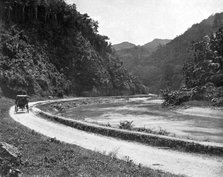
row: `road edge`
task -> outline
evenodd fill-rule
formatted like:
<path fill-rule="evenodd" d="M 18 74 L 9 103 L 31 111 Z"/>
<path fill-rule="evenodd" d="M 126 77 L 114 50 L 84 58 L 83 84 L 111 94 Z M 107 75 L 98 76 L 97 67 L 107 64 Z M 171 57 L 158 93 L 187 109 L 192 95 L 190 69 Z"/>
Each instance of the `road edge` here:
<path fill-rule="evenodd" d="M 153 146 L 157 146 L 163 148 L 168 148 L 185 152 L 198 153 L 212 155 L 223 156 L 223 144 L 218 143 L 204 142 L 200 142 L 192 140 L 183 139 L 161 135 L 157 135 L 153 134 L 139 132 L 120 129 L 109 127 L 99 125 L 91 123 L 80 121 L 51 114 L 49 112 L 45 112 L 35 107 L 40 104 L 46 104 L 50 102 L 40 102 L 42 103 L 37 103 L 32 106 L 31 111 L 32 111 L 37 115 L 41 116 L 43 118 L 56 122 L 60 123 L 64 125 L 88 132 L 94 133 L 106 136 L 117 138 L 124 140 L 133 141 L 144 144 Z M 55 99 L 53 102 L 61 102 L 61 100 L 56 101 Z"/>

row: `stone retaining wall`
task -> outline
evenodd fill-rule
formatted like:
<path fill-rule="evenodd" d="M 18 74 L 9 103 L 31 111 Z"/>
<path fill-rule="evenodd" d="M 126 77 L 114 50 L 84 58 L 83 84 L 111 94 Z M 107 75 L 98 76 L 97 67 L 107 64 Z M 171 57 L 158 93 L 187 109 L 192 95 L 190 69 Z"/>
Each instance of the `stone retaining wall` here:
<path fill-rule="evenodd" d="M 139 132 L 120 129 L 103 126 L 86 122 L 71 119 L 62 117 L 60 116 L 53 115 L 47 112 L 42 111 L 38 109 L 33 109 L 34 112 L 38 114 L 42 117 L 74 128 L 88 132 L 95 133 L 103 135 L 121 139 L 126 140 L 133 141 L 162 148 L 169 148 L 182 151 L 200 153 L 214 155 L 223 156 L 223 145 L 219 143 L 204 142 L 200 142 L 196 141 L 177 138 L 160 135 L 156 135 L 152 134 Z"/>

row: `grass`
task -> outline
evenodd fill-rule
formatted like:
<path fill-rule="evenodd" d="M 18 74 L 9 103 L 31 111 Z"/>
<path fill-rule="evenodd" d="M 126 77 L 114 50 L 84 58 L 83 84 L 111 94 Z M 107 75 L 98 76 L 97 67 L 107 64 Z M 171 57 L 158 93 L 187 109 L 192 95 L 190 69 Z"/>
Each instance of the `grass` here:
<path fill-rule="evenodd" d="M 213 106 L 211 102 L 209 101 L 205 101 L 199 100 L 201 101 L 196 100 L 193 100 L 186 102 L 181 105 L 184 106 L 189 107 L 187 106 L 191 107 L 195 106 L 196 107 L 212 107 Z"/>
<path fill-rule="evenodd" d="M 67 176 L 100 177 L 109 177 L 118 176 L 122 177 L 126 176 L 145 177 L 175 177 L 178 175 L 175 175 L 143 167 L 139 164 L 140 165 L 135 165 L 130 159 L 120 160 L 115 157 L 115 152 L 108 155 L 99 153 L 84 149 L 80 147 L 63 143 L 53 138 L 48 138 L 39 134 L 38 134 L 15 122 L 9 117 L 8 112 L 9 107 L 13 105 L 14 101 L 9 99 L 4 98 L 0 98 L 0 141 L 3 141 L 13 145 L 19 149 L 22 155 L 21 158 L 21 163 L 16 167 L 22 171 L 22 176 Z M 1 160 L 0 165 L 2 165 Z"/>
<path fill-rule="evenodd" d="M 160 126 L 159 130 L 155 130 L 147 128 L 141 127 L 143 128 L 133 128 L 132 130 L 140 132 L 150 133 L 153 134 L 162 135 L 169 136 L 170 134 L 170 132 L 169 132 L 165 129 L 161 127 Z"/>
<path fill-rule="evenodd" d="M 134 127 L 133 122 L 134 121 L 121 121 L 119 125 L 119 128 L 122 129 L 130 130 L 135 131 L 147 133 L 162 135 L 168 136 L 171 133 L 169 132 L 165 129 L 164 130 L 161 126 L 158 131 L 143 127 Z M 103 125 L 105 126 L 111 127 L 112 126 L 108 123 L 109 124 Z M 104 124 L 100 124 L 102 125 Z"/>

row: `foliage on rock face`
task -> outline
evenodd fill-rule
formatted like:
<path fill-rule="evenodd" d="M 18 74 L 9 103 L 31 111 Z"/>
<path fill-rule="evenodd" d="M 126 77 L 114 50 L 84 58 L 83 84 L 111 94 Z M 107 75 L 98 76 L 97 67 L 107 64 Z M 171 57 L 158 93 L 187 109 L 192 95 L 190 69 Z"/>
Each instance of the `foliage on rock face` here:
<path fill-rule="evenodd" d="M 217 87 L 219 86 L 223 86 L 223 28 L 221 29 L 220 29 L 215 33 L 210 36 L 205 36 L 205 38 L 203 41 L 197 42 L 193 44 L 194 51 L 194 55 L 193 59 L 184 66 L 184 70 L 186 82 L 185 82 L 187 87 L 190 88 L 197 86 L 203 86 L 209 82 L 215 84 L 213 85 Z"/>
<path fill-rule="evenodd" d="M 11 29 L 1 31 L 0 34 L 1 41 L 3 41 L 0 45 L 0 79 L 2 85 L 4 85 L 13 92 L 21 91 L 25 91 L 30 94 L 39 93 L 49 92 L 49 94 L 53 94 L 53 89 L 62 89 L 66 88 L 63 83 L 65 83 L 65 76 L 61 73 L 58 72 L 54 65 L 48 62 L 49 58 L 48 57 L 43 49 L 40 44 L 33 45 L 28 42 L 28 36 L 25 35 L 23 31 L 19 31 L 13 28 L 9 28 Z M 52 91 L 49 90 L 51 87 Z"/>
<path fill-rule="evenodd" d="M 221 28 L 216 32 L 209 36 L 205 36 L 204 40 L 197 42 L 193 44 L 193 56 L 184 66 L 185 85 L 187 89 L 185 90 L 174 91 L 166 90 L 163 91 L 163 96 L 165 100 L 165 104 L 171 104 L 176 105 L 186 101 L 193 100 L 207 100 L 212 101 L 214 105 L 221 106 L 223 105 L 223 45 L 223 28 Z"/>
<path fill-rule="evenodd" d="M 215 33 L 210 36 L 205 36 L 204 40 L 193 44 L 194 52 L 194 56 L 193 60 L 185 64 L 184 68 L 185 78 L 185 83 L 188 88 L 192 88 L 197 87 L 202 88 L 203 92 L 203 99 L 207 99 L 212 101 L 216 105 L 223 105 L 221 101 L 223 97 L 223 28 L 221 28 Z"/>
<path fill-rule="evenodd" d="M 19 90 L 23 90 L 30 94 L 60 94 L 97 95 L 126 94 L 140 93 L 145 92 L 145 89 L 139 81 L 127 73 L 121 62 L 116 58 L 112 54 L 111 46 L 108 41 L 108 37 L 98 34 L 98 22 L 94 21 L 86 14 L 80 14 L 76 9 L 76 5 L 68 5 L 62 0 L 46 0 L 42 1 L 24 0 L 0 0 L 1 6 L 5 8 L 1 13 L 4 23 L 0 21 L 1 25 L 0 40 L 0 85 L 5 91 L 14 93 Z"/>

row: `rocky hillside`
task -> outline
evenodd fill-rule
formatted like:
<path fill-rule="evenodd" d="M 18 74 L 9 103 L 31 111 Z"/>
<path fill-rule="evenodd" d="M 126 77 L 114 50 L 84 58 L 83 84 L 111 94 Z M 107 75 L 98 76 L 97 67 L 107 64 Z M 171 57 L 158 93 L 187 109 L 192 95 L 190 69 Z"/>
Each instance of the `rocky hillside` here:
<path fill-rule="evenodd" d="M 44 96 L 49 95 L 61 95 L 65 94 L 86 95 L 113 95 L 126 94 L 145 93 L 146 89 L 135 77 L 129 74 L 118 58 L 112 55 L 112 50 L 111 46 L 107 41 L 109 37 L 98 34 L 98 22 L 94 21 L 86 14 L 80 14 L 76 9 L 76 5 L 68 5 L 62 0 L 56 0 L 36 1 L 30 0 L 18 1 L 0 0 L 1 5 L 0 38 L 0 93 L 9 96 L 13 96 L 21 91 L 26 92 L 31 95 L 35 94 Z"/>
<path fill-rule="evenodd" d="M 133 49 L 130 51 L 122 52 L 118 51 L 117 54 L 121 59 L 133 61 L 134 64 L 127 64 L 127 69 L 130 65 L 130 71 L 135 74 L 141 79 L 143 83 L 149 87 L 152 92 L 159 93 L 160 89 L 164 88 L 169 87 L 173 89 L 177 89 L 184 84 L 183 67 L 185 62 L 193 57 L 190 55 L 194 52 L 191 51 L 192 43 L 203 39 L 203 37 L 217 31 L 219 27 L 223 26 L 223 13 L 217 13 L 204 20 L 200 24 L 195 24 L 185 32 L 174 39 L 165 45 L 158 48 L 155 52 L 151 53 L 147 52 L 142 49 Z"/>

